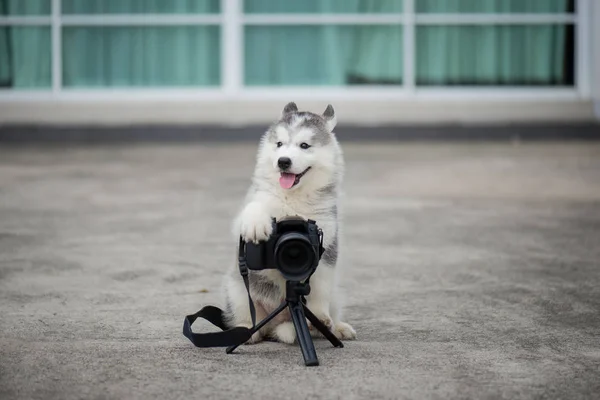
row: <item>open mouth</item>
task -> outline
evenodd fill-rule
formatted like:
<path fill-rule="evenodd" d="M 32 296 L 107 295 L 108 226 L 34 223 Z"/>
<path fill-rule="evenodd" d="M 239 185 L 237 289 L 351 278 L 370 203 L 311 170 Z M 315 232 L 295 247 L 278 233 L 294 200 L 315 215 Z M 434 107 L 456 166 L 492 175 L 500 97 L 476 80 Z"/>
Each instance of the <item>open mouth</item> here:
<path fill-rule="evenodd" d="M 281 172 L 281 175 L 279 180 L 281 187 L 285 189 L 289 189 L 298 184 L 300 180 L 306 173 L 311 167 L 306 168 L 302 173 L 298 174 L 289 173 L 285 172 Z"/>

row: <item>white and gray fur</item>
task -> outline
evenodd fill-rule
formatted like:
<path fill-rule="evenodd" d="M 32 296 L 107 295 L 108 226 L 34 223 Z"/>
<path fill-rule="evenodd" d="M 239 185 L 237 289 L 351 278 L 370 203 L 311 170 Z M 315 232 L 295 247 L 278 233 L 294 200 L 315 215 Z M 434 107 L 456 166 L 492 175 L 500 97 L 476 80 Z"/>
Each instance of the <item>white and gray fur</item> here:
<path fill-rule="evenodd" d="M 234 222 L 233 233 L 237 244 L 240 236 L 245 240 L 256 242 L 268 239 L 272 229 L 272 218 L 279 219 L 286 216 L 297 216 L 314 220 L 323 231 L 325 252 L 311 281 L 311 292 L 307 297 L 307 307 L 341 339 L 354 339 L 356 334 L 350 325 L 341 321 L 339 298 L 336 290 L 340 256 L 340 223 L 338 201 L 340 186 L 343 180 L 344 164 L 342 151 L 333 131 L 336 121 L 334 109 L 330 104 L 321 115 L 309 112 L 300 112 L 294 102 L 285 105 L 278 121 L 271 125 L 261 138 L 251 184 L 246 196 L 243 207 Z M 261 320 L 285 299 L 285 281 L 277 270 L 250 271 L 250 283 L 251 295 L 257 309 L 257 322 Z M 252 326 L 247 294 L 237 266 L 237 246 L 235 258 L 224 279 L 224 295 L 226 318 L 230 326 Z M 254 335 L 250 342 L 255 343 L 268 336 L 285 343 L 293 343 L 296 338 L 294 328 L 286 310 Z M 279 184 L 280 170 L 276 162 L 282 156 L 289 157 L 292 161 L 290 172 L 298 174 L 310 167 L 297 185 L 289 189 L 282 188 Z M 312 146 L 307 149 L 300 148 L 302 142 Z M 283 143 L 279 148 L 277 142 Z"/>

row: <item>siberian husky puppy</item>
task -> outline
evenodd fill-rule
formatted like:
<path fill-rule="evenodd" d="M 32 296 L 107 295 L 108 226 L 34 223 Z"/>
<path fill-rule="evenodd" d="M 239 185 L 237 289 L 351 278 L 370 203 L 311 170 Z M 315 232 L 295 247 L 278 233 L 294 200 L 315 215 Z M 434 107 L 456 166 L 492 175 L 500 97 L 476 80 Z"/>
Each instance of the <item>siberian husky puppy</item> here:
<path fill-rule="evenodd" d="M 299 111 L 295 103 L 290 102 L 283 109 L 279 119 L 268 128 L 261 138 L 251 183 L 242 208 L 235 220 L 233 230 L 234 238 L 256 243 L 267 240 L 272 232 L 272 218 L 280 219 L 287 216 L 296 216 L 314 220 L 323 231 L 325 251 L 315 272 L 310 279 L 311 291 L 306 298 L 308 307 L 339 339 L 355 339 L 355 330 L 341 319 L 337 280 L 339 270 L 340 224 L 338 213 L 338 195 L 344 172 L 344 163 L 342 151 L 333 131 L 336 124 L 336 118 L 333 107 L 329 104 L 322 114 Z M 260 321 L 285 300 L 285 281 L 278 270 L 269 269 L 260 271 L 250 271 L 249 278 L 251 295 L 256 308 L 256 322 Z M 230 270 L 226 273 L 224 283 L 225 319 L 229 326 L 252 326 L 247 293 L 238 268 L 236 247 L 236 258 Z M 253 336 L 248 343 L 256 343 L 267 337 L 289 344 L 296 342 L 296 332 L 286 309 Z M 316 330 L 311 326 L 312 333 L 316 335 Z"/>

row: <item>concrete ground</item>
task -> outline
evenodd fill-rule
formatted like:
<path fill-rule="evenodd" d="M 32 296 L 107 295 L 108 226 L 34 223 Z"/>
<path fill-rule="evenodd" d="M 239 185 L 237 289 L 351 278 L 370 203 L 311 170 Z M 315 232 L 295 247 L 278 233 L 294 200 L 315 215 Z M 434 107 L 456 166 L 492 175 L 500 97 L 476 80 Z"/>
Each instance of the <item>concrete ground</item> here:
<path fill-rule="evenodd" d="M 219 304 L 218 288 L 221 273 L 233 256 L 228 227 L 249 181 L 256 146 L 244 144 L 43 148 L 7 147 L 0 149 L 0 399 L 331 399 L 539 398 L 592 399 L 600 394 L 600 143 L 543 144 L 344 144 L 347 166 L 344 203 L 345 239 L 342 256 L 347 303 L 346 320 L 357 329 L 358 339 L 339 349 L 320 339 L 316 345 L 321 367 L 305 368 L 298 347 L 272 343 L 244 346 L 234 355 L 226 355 L 223 349 L 196 349 L 181 333 L 184 316 L 208 304 Z M 193 326 L 196 333 L 210 328 L 199 321 Z"/>

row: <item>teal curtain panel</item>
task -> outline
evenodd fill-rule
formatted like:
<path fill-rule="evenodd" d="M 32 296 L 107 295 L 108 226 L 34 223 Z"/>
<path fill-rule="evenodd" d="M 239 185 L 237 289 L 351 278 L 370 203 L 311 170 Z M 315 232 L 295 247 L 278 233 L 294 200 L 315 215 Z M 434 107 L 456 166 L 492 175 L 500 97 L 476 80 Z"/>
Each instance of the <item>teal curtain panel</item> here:
<path fill-rule="evenodd" d="M 63 30 L 63 85 L 67 87 L 90 88 L 109 87 L 113 88 L 138 87 L 191 87 L 216 86 L 220 84 L 220 30 L 218 26 L 162 26 L 158 27 L 68 27 Z"/>
<path fill-rule="evenodd" d="M 418 13 L 433 13 L 442 14 L 449 13 L 453 14 L 460 13 L 496 13 L 500 14 L 511 13 L 535 14 L 544 13 L 562 13 L 574 11 L 574 1 L 562 0 L 415 0 L 415 8 Z"/>
<path fill-rule="evenodd" d="M 47 16 L 51 14 L 51 0 L 0 0 L 0 17 L 5 16 Z"/>
<path fill-rule="evenodd" d="M 89 14 L 93 15 L 104 14 L 216 14 L 220 12 L 220 0 L 62 0 L 62 10 L 63 14 Z"/>
<path fill-rule="evenodd" d="M 402 84 L 403 66 L 403 29 L 401 25 L 347 26 L 318 26 L 248 26 L 245 32 L 245 83 L 250 86 L 259 85 L 296 85 L 337 86 L 351 84 Z"/>
<path fill-rule="evenodd" d="M 297 1 L 275 0 L 244 0 L 244 12 L 250 14 L 285 14 L 296 13 L 309 14 L 313 13 L 322 14 L 347 14 L 366 13 L 371 14 L 394 13 L 401 13 L 403 10 L 403 0 L 305 0 Z"/>

